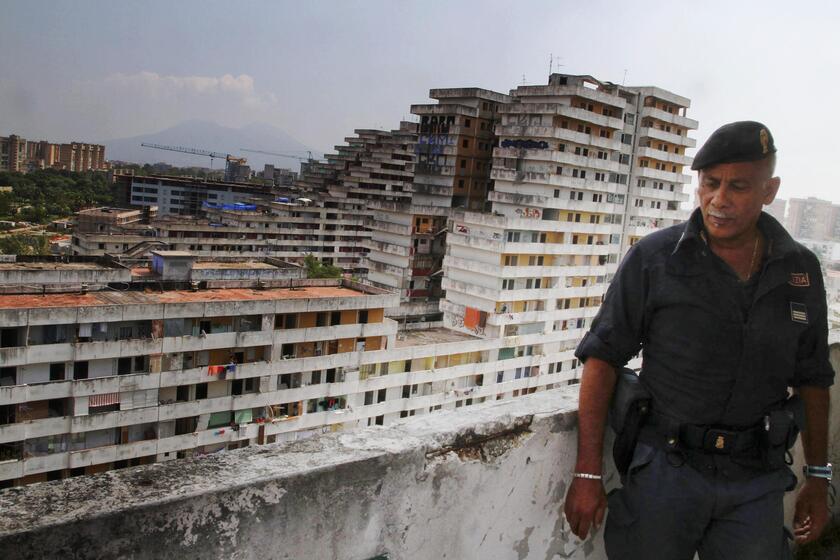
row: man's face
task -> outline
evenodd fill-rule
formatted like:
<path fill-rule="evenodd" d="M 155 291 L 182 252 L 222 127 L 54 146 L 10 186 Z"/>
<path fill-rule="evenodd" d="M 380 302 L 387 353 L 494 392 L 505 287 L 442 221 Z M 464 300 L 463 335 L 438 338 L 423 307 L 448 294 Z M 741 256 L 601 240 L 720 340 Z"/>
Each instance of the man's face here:
<path fill-rule="evenodd" d="M 763 206 L 772 202 L 780 185 L 780 179 L 771 177 L 771 172 L 766 160 L 761 161 L 718 164 L 700 171 L 697 193 L 705 226 L 711 241 L 721 244 L 731 244 L 753 239 L 753 232 Z"/>

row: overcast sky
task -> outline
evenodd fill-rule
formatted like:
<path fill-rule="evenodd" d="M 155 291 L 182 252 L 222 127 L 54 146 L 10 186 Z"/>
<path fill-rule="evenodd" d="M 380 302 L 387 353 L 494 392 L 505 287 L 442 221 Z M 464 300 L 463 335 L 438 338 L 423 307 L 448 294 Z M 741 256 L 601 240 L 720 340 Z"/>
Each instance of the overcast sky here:
<path fill-rule="evenodd" d="M 833 2 L 643 1 L 423 1 L 175 1 L 3 0 L 0 21 L 0 134 L 17 133 L 29 138 L 98 141 L 153 132 L 188 119 L 210 120 L 232 127 L 262 121 L 279 127 L 310 147 L 328 152 L 355 128 L 395 128 L 413 103 L 426 102 L 430 87 L 480 86 L 506 93 L 521 83 L 546 84 L 552 52 L 562 72 L 592 75 L 602 80 L 663 87 L 693 100 L 688 114 L 701 122 L 694 135 L 700 143 L 719 125 L 734 120 L 761 120 L 773 131 L 778 148 L 782 198 L 813 196 L 840 202 L 836 175 L 840 65 L 840 7 Z"/>

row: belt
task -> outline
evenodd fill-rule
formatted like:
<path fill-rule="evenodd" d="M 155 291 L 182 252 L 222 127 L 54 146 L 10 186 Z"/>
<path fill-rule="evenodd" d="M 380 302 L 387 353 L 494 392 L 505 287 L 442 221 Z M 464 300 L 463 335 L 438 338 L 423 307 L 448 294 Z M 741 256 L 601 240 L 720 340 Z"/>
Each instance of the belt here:
<path fill-rule="evenodd" d="M 709 453 L 726 455 L 755 448 L 760 445 L 763 427 L 759 425 L 743 429 L 735 429 L 713 425 L 681 424 L 674 419 L 652 411 L 647 419 L 645 427 L 656 432 L 661 442 L 664 441 L 668 447 L 703 451 Z"/>

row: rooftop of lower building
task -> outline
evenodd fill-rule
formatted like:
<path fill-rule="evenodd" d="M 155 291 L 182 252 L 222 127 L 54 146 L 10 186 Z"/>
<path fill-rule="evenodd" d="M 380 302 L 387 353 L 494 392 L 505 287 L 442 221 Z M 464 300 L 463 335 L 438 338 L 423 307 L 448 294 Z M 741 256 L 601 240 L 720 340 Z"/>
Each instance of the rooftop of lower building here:
<path fill-rule="evenodd" d="M 0 295 L 0 309 L 80 307 L 126 305 L 145 305 L 187 303 L 201 303 L 225 301 L 255 301 L 361 297 L 367 293 L 339 285 L 335 286 L 304 286 L 289 288 L 254 289 L 248 288 L 231 288 L 196 290 L 173 290 L 160 292 L 127 290 L 123 291 L 102 291 L 87 293 L 50 293 L 41 295 L 27 294 Z"/>
<path fill-rule="evenodd" d="M 457 342 L 463 342 L 479 340 L 479 338 L 471 335 L 459 332 L 443 327 L 434 328 L 419 330 L 409 330 L 401 332 L 396 341 L 396 348 L 428 345 Z"/>

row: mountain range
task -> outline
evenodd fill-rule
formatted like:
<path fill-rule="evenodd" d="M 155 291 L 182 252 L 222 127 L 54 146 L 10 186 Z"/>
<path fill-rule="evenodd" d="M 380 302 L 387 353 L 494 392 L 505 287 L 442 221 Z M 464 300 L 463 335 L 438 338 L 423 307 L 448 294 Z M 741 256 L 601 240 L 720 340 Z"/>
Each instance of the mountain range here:
<path fill-rule="evenodd" d="M 226 127 L 209 121 L 189 120 L 155 133 L 140 135 L 128 138 L 116 139 L 105 142 L 107 159 L 141 164 L 161 162 L 184 167 L 210 167 L 210 158 L 206 157 L 144 147 L 140 143 L 148 143 L 201 149 L 246 157 L 251 168 L 258 171 L 266 164 L 298 170 L 300 160 L 242 151 L 243 148 L 281 153 L 306 158 L 309 150 L 316 159 L 322 156 L 281 129 L 268 124 L 254 123 L 238 128 Z M 224 166 L 224 161 L 214 160 L 213 166 L 220 169 Z"/>

